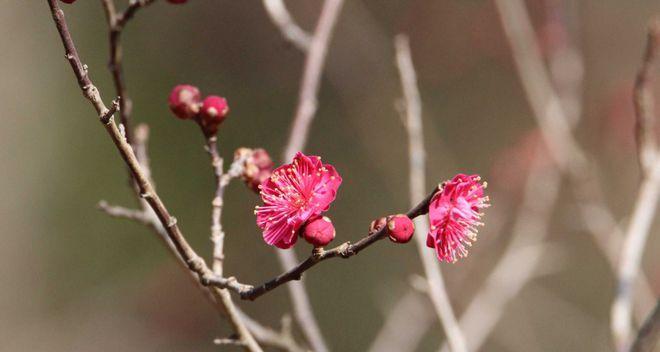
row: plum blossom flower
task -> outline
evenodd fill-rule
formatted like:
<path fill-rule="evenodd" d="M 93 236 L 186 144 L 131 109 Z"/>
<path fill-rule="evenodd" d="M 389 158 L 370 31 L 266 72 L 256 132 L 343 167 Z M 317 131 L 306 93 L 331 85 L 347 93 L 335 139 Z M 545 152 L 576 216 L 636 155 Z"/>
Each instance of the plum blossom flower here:
<path fill-rule="evenodd" d="M 480 221 L 482 214 L 480 210 L 489 206 L 488 197 L 483 195 L 486 183 L 481 184 L 479 175 L 472 175 L 458 174 L 451 180 L 443 183 L 442 188 L 433 197 L 429 205 L 429 212 L 430 230 L 427 236 L 427 246 L 435 249 L 438 260 L 446 262 L 456 262 L 458 258 L 467 256 L 467 248 L 477 239 L 477 226 L 483 225 Z"/>
<path fill-rule="evenodd" d="M 297 241 L 298 230 L 310 219 L 318 216 L 327 210 L 335 198 L 342 179 L 333 166 L 329 164 L 323 164 L 319 156 L 307 156 L 299 152 L 294 158 L 293 162 L 279 167 L 259 186 L 261 195 L 264 205 L 256 207 L 257 224 L 263 231 L 263 238 L 266 243 L 284 249 L 292 247 Z"/>

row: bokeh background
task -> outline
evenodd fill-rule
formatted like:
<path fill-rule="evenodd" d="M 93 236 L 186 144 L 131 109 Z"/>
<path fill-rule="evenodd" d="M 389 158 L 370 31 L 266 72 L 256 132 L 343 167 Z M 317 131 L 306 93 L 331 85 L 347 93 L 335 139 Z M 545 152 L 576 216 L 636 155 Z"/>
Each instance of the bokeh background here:
<path fill-rule="evenodd" d="M 66 61 L 45 1 L 0 1 L 0 117 L 0 225 L 0 351 L 218 351 L 212 340 L 230 333 L 226 323 L 219 319 L 154 235 L 141 225 L 109 218 L 94 208 L 99 200 L 134 206 L 123 165 L 88 103 L 83 100 Z M 408 209 L 406 133 L 393 102 L 401 95 L 391 38 L 401 32 L 409 34 L 423 101 L 429 187 L 459 172 L 479 173 L 489 180 L 493 206 L 470 257 L 454 265 L 442 265 L 453 306 L 461 313 L 493 267 L 507 242 L 520 198 L 525 153 L 516 152 L 536 125 L 524 96 L 493 2 L 481 0 L 350 1 L 345 2 L 330 49 L 320 95 L 320 103 L 307 150 L 336 165 L 345 180 L 329 213 L 338 229 L 337 242 L 361 237 L 374 217 Z M 284 41 L 269 19 L 260 1 L 191 0 L 186 6 L 174 6 L 161 1 L 139 13 L 124 34 L 126 82 L 134 103 L 134 119 L 150 124 L 152 169 L 159 191 L 197 251 L 209 255 L 209 215 L 213 180 L 199 131 L 193 124 L 175 119 L 168 110 L 165 97 L 176 83 L 192 83 L 208 94 L 226 95 L 233 111 L 219 132 L 223 156 L 230 157 L 238 146 L 263 147 L 279 160 L 296 104 L 304 55 Z M 597 161 L 608 205 L 622 222 L 629 214 L 639 178 L 634 149 L 631 85 L 641 57 L 648 20 L 660 12 L 658 1 L 561 0 L 570 40 L 584 55 L 583 113 L 576 131 L 580 141 Z M 574 200 L 564 182 L 558 206 L 554 209 L 549 239 L 561 252 L 560 260 L 542 262 L 548 272 L 537 276 L 509 304 L 482 351 L 610 351 L 609 310 L 615 283 L 608 264 L 577 216 Z M 414 245 L 397 246 L 382 242 L 349 261 L 328 261 L 304 277 L 323 332 L 334 351 L 362 351 L 367 349 L 393 305 L 410 289 L 410 275 L 422 272 Z M 259 199 L 237 182 L 225 196 L 226 270 L 246 282 L 259 282 L 280 272 L 273 249 L 262 242 L 251 211 Z M 83 0 L 64 8 L 82 59 L 108 102 L 113 91 L 106 65 L 108 53 L 104 16 L 99 1 Z M 287 289 L 280 289 L 253 303 L 241 303 L 242 308 L 268 325 L 277 326 L 289 308 Z M 643 265 L 656 295 L 660 292 L 660 241 L 654 226 Z M 286 2 L 301 27 L 312 30 L 322 1 L 291 0 Z M 527 1 L 541 43 L 551 48 L 553 28 L 547 27 L 547 1 Z M 445 338 L 437 321 L 425 333 L 419 351 L 434 351 Z M 301 256 L 308 250 L 303 243 L 297 249 Z"/>

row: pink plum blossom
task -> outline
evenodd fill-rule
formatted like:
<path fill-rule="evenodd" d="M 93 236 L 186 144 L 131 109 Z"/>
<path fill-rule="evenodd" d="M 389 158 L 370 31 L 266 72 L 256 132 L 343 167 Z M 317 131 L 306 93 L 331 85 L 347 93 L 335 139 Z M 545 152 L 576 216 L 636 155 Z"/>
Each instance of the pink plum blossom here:
<path fill-rule="evenodd" d="M 427 246 L 435 249 L 438 260 L 446 262 L 456 262 L 458 258 L 467 256 L 467 248 L 477 239 L 477 226 L 483 225 L 480 221 L 482 214 L 480 210 L 489 206 L 488 199 L 484 194 L 485 183 L 481 184 L 479 175 L 470 175 L 458 174 L 451 180 L 444 183 L 441 189 L 433 197 L 429 205 L 429 212 L 430 230 L 427 236 Z"/>
<path fill-rule="evenodd" d="M 259 186 L 261 195 L 264 205 L 256 207 L 257 224 L 263 231 L 263 238 L 266 243 L 282 249 L 290 248 L 296 243 L 298 231 L 309 219 L 317 217 L 326 211 L 335 198 L 342 179 L 333 166 L 329 164 L 323 164 L 319 156 L 307 156 L 299 152 L 294 158 L 292 163 L 281 166 L 273 171 L 272 175 Z"/>

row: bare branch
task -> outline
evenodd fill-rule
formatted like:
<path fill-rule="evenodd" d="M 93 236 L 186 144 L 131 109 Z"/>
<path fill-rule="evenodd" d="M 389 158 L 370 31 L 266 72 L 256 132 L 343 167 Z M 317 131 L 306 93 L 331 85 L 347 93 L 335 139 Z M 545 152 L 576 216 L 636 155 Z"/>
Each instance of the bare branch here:
<path fill-rule="evenodd" d="M 290 42 L 303 52 L 307 52 L 310 48 L 312 39 L 310 35 L 297 25 L 286 7 L 283 0 L 263 0 L 264 6 L 271 20 L 279 29 L 284 38 Z"/>
<path fill-rule="evenodd" d="M 212 214 L 211 239 L 214 245 L 213 254 L 213 261 L 212 268 L 215 275 L 222 277 L 223 273 L 224 247 L 224 240 L 225 234 L 222 227 L 221 220 L 223 205 L 224 192 L 226 184 L 223 184 L 223 158 L 220 157 L 217 147 L 217 137 L 213 136 L 207 139 L 206 149 L 209 154 L 214 172 L 216 183 L 216 188 L 215 195 L 212 201 Z"/>
<path fill-rule="evenodd" d="M 117 12 L 114 4 L 114 0 L 101 0 L 106 14 L 109 33 L 109 47 L 110 57 L 108 66 L 111 71 L 116 94 L 121 97 L 120 106 L 120 122 L 124 127 L 127 140 L 129 144 L 133 144 L 132 128 L 130 119 L 132 111 L 132 101 L 129 97 L 123 73 L 123 68 L 121 38 L 123 30 L 138 10 L 155 2 L 155 0 L 131 0 L 127 9 L 123 12 Z"/>
<path fill-rule="evenodd" d="M 282 318 L 282 328 L 279 332 L 261 325 L 248 316 L 244 313 L 240 311 L 241 317 L 252 333 L 260 343 L 277 348 L 284 351 L 295 352 L 307 352 L 308 350 L 298 345 L 292 335 L 290 318 L 286 316 Z"/>
<path fill-rule="evenodd" d="M 640 271 L 641 261 L 644 251 L 645 244 L 656 213 L 660 191 L 660 158 L 655 158 L 654 162 L 641 184 L 626 233 L 619 265 L 617 291 L 611 310 L 611 327 L 617 349 L 621 351 L 628 351 L 630 347 L 631 324 L 633 295 L 635 290 L 634 283 Z"/>
<path fill-rule="evenodd" d="M 313 35 L 310 47 L 307 52 L 299 94 L 299 99 L 288 143 L 284 151 L 284 160 L 291 160 L 295 153 L 304 149 L 309 131 L 317 106 L 317 96 L 319 89 L 321 76 L 330 40 L 344 0 L 325 0 L 322 9 L 320 16 Z M 290 299 L 293 309 L 294 317 L 312 348 L 317 352 L 328 352 L 328 347 L 324 340 L 312 309 L 309 297 L 302 282 L 296 282 L 289 285 Z M 277 251 L 278 259 L 284 270 L 290 270 L 296 265 L 297 259 L 294 251 Z"/>
<path fill-rule="evenodd" d="M 614 217 L 605 205 L 599 190 L 598 181 L 593 168 L 586 158 L 585 153 L 580 147 L 570 129 L 561 127 L 568 124 L 568 118 L 559 105 L 557 95 L 549 83 L 548 75 L 543 65 L 538 46 L 533 35 L 534 32 L 524 3 L 520 0 L 496 0 L 496 6 L 501 17 L 507 38 L 512 48 L 515 62 L 526 93 L 544 137 L 555 160 L 569 178 L 582 216 L 597 245 L 601 248 L 612 266 L 616 268 L 618 260 L 618 249 L 621 242 L 620 231 Z M 616 309 L 612 308 L 612 315 L 620 317 L 611 321 L 613 331 L 617 331 L 615 339 L 619 341 L 625 336 L 629 336 L 630 306 L 621 303 Z M 619 290 L 617 297 L 623 297 L 633 293 Z M 626 344 L 622 342 L 617 344 L 619 348 L 625 348 Z M 633 279 L 639 270 L 634 269 Z M 620 318 L 627 313 L 627 319 Z M 641 187 L 640 192 L 645 191 L 645 187 Z M 639 194 L 638 203 L 643 196 Z M 628 324 L 627 333 L 624 324 Z"/>
<path fill-rule="evenodd" d="M 399 34 L 394 41 L 396 52 L 396 60 L 405 100 L 406 116 L 405 124 L 408 134 L 409 151 L 410 193 L 410 202 L 414 204 L 424 197 L 425 171 L 425 154 L 422 124 L 421 103 L 417 86 L 416 75 L 411 56 L 408 38 Z M 416 242 L 419 255 L 423 265 L 429 287 L 429 295 L 438 316 L 443 326 L 452 351 L 457 352 L 467 351 L 465 339 L 457 321 L 447 294 L 443 277 L 433 252 L 427 250 L 424 236 L 428 231 L 428 223 L 422 219 L 415 220 Z"/>
<path fill-rule="evenodd" d="M 635 83 L 633 100 L 636 114 L 636 137 L 639 162 L 643 173 L 649 172 L 657 153 L 657 145 L 654 128 L 655 124 L 655 119 L 653 93 L 652 87 L 653 81 L 653 70 L 656 66 L 656 61 L 658 60 L 660 45 L 660 20 L 656 20 L 650 23 L 647 39 L 647 43 L 642 63 L 637 75 Z"/>
<path fill-rule="evenodd" d="M 298 104 L 293 122 L 288 144 L 284 153 L 284 160 L 291 160 L 295 153 L 304 149 L 309 131 L 310 126 L 317 109 L 317 98 L 323 69 L 330 40 L 340 11 L 343 4 L 343 0 L 325 0 L 320 17 L 313 36 L 311 44 L 305 63 L 303 75 L 300 88 Z"/>
<path fill-rule="evenodd" d="M 104 127 L 109 135 L 133 176 L 141 196 L 149 205 L 155 213 L 166 232 L 178 255 L 186 264 L 190 270 L 195 272 L 201 281 L 205 277 L 213 275 L 202 258 L 198 256 L 185 239 L 177 224 L 176 218 L 171 215 L 155 191 L 140 165 L 132 148 L 115 123 L 111 115 Z M 87 67 L 82 64 L 69 31 L 63 12 L 59 6 L 58 0 L 47 0 L 56 26 L 65 50 L 65 55 L 71 66 L 84 96 L 91 102 L 100 118 L 105 118 L 110 110 L 104 105 L 99 92 L 89 77 Z M 245 349 L 252 352 L 262 351 L 252 336 L 239 319 L 231 319 L 237 316 L 233 307 L 225 305 L 231 324 L 246 344 Z M 218 290 L 219 297 L 223 299 L 229 297 L 229 293 Z"/>
<path fill-rule="evenodd" d="M 428 304 L 427 297 L 422 295 L 414 290 L 410 290 L 398 301 L 388 314 L 383 326 L 372 343 L 368 351 L 373 352 L 387 351 L 408 352 L 415 351 L 417 346 L 424 336 L 428 327 L 435 321 L 434 314 L 427 309 Z"/>
<path fill-rule="evenodd" d="M 112 217 L 118 218 L 122 218 L 130 220 L 135 221 L 144 225 L 151 226 L 153 222 L 151 216 L 150 216 L 142 210 L 132 209 L 127 208 L 119 206 L 113 206 L 102 200 L 98 203 L 97 208 L 101 210 L 107 214 Z"/>
<path fill-rule="evenodd" d="M 660 299 L 656 306 L 642 326 L 631 348 L 631 352 L 652 352 L 657 345 L 660 338 Z"/>

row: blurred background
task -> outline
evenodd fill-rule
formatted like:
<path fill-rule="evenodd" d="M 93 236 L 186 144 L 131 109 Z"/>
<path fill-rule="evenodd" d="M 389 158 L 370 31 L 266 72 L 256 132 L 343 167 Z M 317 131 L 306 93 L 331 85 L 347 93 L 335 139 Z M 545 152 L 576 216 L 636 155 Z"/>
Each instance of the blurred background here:
<path fill-rule="evenodd" d="M 3 229 L 0 262 L 0 351 L 217 351 L 211 340 L 229 335 L 227 323 L 221 321 L 150 230 L 134 223 L 110 218 L 94 208 L 99 200 L 134 207 L 123 164 L 75 82 L 45 1 L 0 1 L 0 39 L 0 114 L 4 122 L 0 131 L 0 223 Z M 401 95 L 392 40 L 397 33 L 409 34 L 422 97 L 429 188 L 459 172 L 480 173 L 488 182 L 493 205 L 469 257 L 453 265 L 442 264 L 452 304 L 460 316 L 496 264 L 511 236 L 536 136 L 533 115 L 526 100 L 493 2 L 484 0 L 352 1 L 344 4 L 329 51 L 319 99 L 319 108 L 306 152 L 320 155 L 337 168 L 345 180 L 329 213 L 338 231 L 336 242 L 362 237 L 372 219 L 409 208 L 406 133 L 394 103 Z M 227 96 L 232 112 L 220 131 L 221 154 L 229 158 L 239 146 L 264 147 L 279 161 L 295 108 L 304 55 L 284 40 L 259 1 L 192 0 L 182 7 L 160 1 L 139 13 L 124 33 L 126 83 L 134 102 L 133 119 L 151 126 L 150 152 L 152 169 L 160 194 L 199 253 L 210 254 L 209 221 L 213 177 L 197 127 L 174 118 L 165 101 L 171 87 L 182 82 L 197 85 L 203 93 Z M 584 61 L 582 112 L 575 133 L 597 163 L 605 197 L 617 220 L 626 221 L 640 180 L 634 149 L 631 86 L 641 59 L 649 19 L 660 12 L 657 0 L 527 1 L 545 59 L 568 43 L 578 50 Z M 612 351 L 608 314 L 616 285 L 609 264 L 584 227 L 567 183 L 563 181 L 546 236 L 554 254 L 541 259 L 538 272 L 508 304 L 481 351 Z M 410 275 L 422 272 L 415 245 L 397 246 L 382 242 L 349 261 L 333 260 L 317 267 L 304 277 L 324 335 L 334 351 L 367 351 L 393 306 L 410 291 Z M 280 273 L 274 250 L 262 241 L 252 211 L 259 199 L 238 182 L 227 191 L 224 218 L 226 232 L 226 271 L 251 284 Z M 99 1 L 84 0 L 63 6 L 81 56 L 107 102 L 114 90 L 107 68 L 107 29 Z M 281 316 L 290 310 L 287 289 L 280 289 L 252 303 L 238 302 L 243 309 L 267 325 L 279 326 Z M 660 291 L 660 241 L 655 226 L 642 264 L 656 297 Z M 285 2 L 299 24 L 311 32 L 323 2 L 293 0 Z M 435 351 L 445 338 L 441 325 L 432 318 L 422 333 L 418 351 Z M 307 253 L 306 243 L 297 247 L 299 257 Z"/>

